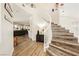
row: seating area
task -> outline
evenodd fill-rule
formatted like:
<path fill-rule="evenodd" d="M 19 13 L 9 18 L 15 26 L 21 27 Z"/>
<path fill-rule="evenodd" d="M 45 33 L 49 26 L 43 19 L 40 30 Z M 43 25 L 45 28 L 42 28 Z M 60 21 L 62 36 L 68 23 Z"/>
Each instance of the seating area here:
<path fill-rule="evenodd" d="M 18 43 L 18 40 L 19 42 L 18 37 L 23 36 L 28 36 L 28 31 L 26 30 L 15 30 L 14 33 L 14 46 L 16 46 L 20 43 Z"/>
<path fill-rule="evenodd" d="M 14 37 L 17 36 L 28 35 L 28 31 L 26 30 L 15 30 L 14 33 Z"/>

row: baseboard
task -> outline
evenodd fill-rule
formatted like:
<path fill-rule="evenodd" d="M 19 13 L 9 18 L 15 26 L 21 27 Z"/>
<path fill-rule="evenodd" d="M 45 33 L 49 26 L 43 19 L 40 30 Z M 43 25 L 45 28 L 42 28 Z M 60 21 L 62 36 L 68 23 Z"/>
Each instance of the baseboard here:
<path fill-rule="evenodd" d="M 8 52 L 6 51 L 0 51 L 0 56 L 12 56 L 14 49 L 14 47 L 12 50 Z"/>

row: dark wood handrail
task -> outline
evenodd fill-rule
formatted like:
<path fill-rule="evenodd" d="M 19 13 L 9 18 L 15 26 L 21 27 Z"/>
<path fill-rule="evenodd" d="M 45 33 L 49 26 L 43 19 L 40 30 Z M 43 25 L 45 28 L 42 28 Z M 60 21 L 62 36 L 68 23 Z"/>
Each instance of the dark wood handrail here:
<path fill-rule="evenodd" d="M 4 7 L 5 9 L 11 17 L 13 17 L 9 10 L 7 8 L 7 4 L 5 2 Z M 12 12 L 12 10 L 9 4 L 8 6 L 11 10 Z"/>

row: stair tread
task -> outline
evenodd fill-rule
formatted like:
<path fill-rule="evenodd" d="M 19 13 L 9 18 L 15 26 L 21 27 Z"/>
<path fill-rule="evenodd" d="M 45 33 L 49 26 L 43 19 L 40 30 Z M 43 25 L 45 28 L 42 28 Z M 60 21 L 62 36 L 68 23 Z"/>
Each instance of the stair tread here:
<path fill-rule="evenodd" d="M 70 36 L 53 36 L 53 38 L 59 38 L 70 39 L 78 39 L 76 37 Z"/>
<path fill-rule="evenodd" d="M 58 39 L 54 38 L 52 39 L 55 40 L 64 41 L 74 43 L 78 43 L 77 39 L 73 40 L 75 39 L 66 39 L 56 38 Z"/>
<path fill-rule="evenodd" d="M 65 49 L 61 47 L 57 46 L 53 44 L 50 44 L 50 46 L 52 46 L 61 50 L 71 54 L 79 56 L 79 54 L 67 49 Z"/>
<path fill-rule="evenodd" d="M 52 30 L 52 32 L 65 32 L 69 33 L 69 30 Z"/>
<path fill-rule="evenodd" d="M 57 49 L 58 48 L 50 47 L 49 46 L 49 50 L 52 52 L 49 53 L 53 54 L 52 53 L 56 56 L 62 56 L 60 55 L 67 56 L 71 54 L 69 54 Z"/>
<path fill-rule="evenodd" d="M 57 33 L 55 34 L 62 34 L 60 35 L 64 34 L 66 35 L 67 34 L 72 34 L 74 33 L 64 32 L 53 32 L 53 34 Z"/>
<path fill-rule="evenodd" d="M 57 56 L 56 55 L 58 54 L 52 53 L 52 51 L 49 49 L 47 49 L 47 52 L 51 53 L 51 55 Z"/>
<path fill-rule="evenodd" d="M 58 42 L 71 45 L 78 46 L 79 48 L 79 43 L 74 43 L 65 41 L 57 40 L 53 40 L 51 41 Z"/>
<path fill-rule="evenodd" d="M 50 25 L 53 27 L 60 27 L 62 26 L 56 25 Z"/>

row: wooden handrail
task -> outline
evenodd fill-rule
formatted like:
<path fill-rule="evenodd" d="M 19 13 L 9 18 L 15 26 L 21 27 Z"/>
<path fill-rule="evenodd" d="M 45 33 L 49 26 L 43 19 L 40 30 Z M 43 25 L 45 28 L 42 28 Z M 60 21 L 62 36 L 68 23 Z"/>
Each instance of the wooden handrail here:
<path fill-rule="evenodd" d="M 7 8 L 7 4 L 5 2 L 4 7 L 5 9 L 11 17 L 13 17 L 9 10 Z M 9 4 L 8 5 L 8 6 L 11 10 L 12 12 L 12 10 Z"/>

